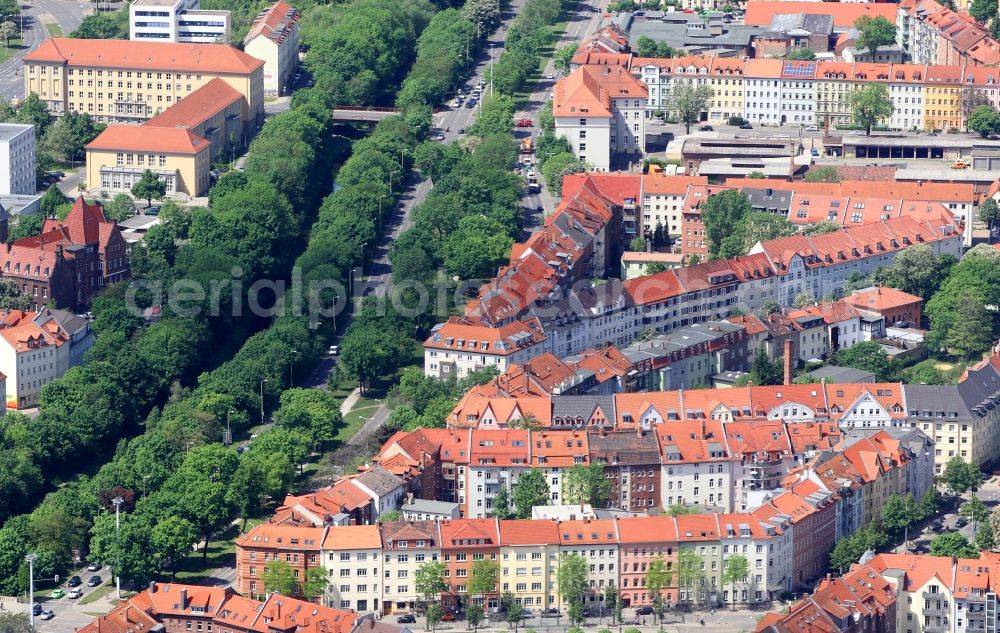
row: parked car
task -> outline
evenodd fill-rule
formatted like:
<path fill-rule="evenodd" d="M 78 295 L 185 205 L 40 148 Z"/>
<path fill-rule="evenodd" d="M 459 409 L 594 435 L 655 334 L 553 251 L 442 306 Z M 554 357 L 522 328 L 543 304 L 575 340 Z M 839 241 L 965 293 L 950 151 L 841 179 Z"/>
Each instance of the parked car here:
<path fill-rule="evenodd" d="M 966 519 L 963 517 L 958 517 L 955 522 L 955 527 L 958 528 L 964 527 L 967 523 Z"/>
<path fill-rule="evenodd" d="M 738 127 L 741 129 L 753 129 L 752 123 L 748 122 L 744 122 Z"/>
<path fill-rule="evenodd" d="M 474 108 L 477 102 L 476 99 L 470 99 L 465 103 L 465 107 L 469 109 Z"/>
<path fill-rule="evenodd" d="M 460 106 L 461 102 L 457 99 L 453 99 L 448 105 L 452 108 L 456 108 Z"/>
<path fill-rule="evenodd" d="M 88 579 L 87 583 L 86 583 L 88 587 L 95 587 L 101 584 L 103 581 L 100 575 L 93 575 Z"/>
<path fill-rule="evenodd" d="M 456 620 L 456 615 L 453 611 L 447 610 L 442 615 L 442 621 L 447 622 L 451 622 Z"/>
<path fill-rule="evenodd" d="M 526 619 L 527 618 L 531 618 L 535 617 L 535 613 L 532 609 L 528 608 L 523 608 L 522 613 L 522 617 Z"/>
<path fill-rule="evenodd" d="M 645 615 L 653 615 L 654 611 L 652 606 L 641 606 L 636 609 L 635 613 L 640 616 Z"/>
<path fill-rule="evenodd" d="M 37 603 L 35 603 L 34 605 L 33 603 L 32 611 L 33 615 L 37 617 L 41 614 L 43 610 L 41 605 Z"/>
<path fill-rule="evenodd" d="M 559 609 L 555 608 L 547 608 L 541 611 L 541 618 L 548 618 L 559 617 L 560 613 Z"/>
<path fill-rule="evenodd" d="M 157 216 L 159 214 L 161 206 L 155 205 L 148 207 L 144 210 L 144 214 L 147 215 Z"/>
<path fill-rule="evenodd" d="M 331 345 L 328 349 L 328 355 L 331 356 L 337 356 L 339 353 L 339 346 L 335 345 Z"/>
<path fill-rule="evenodd" d="M 820 155 L 818 150 L 814 148 L 813 147 L 810 151 L 811 155 L 814 156 L 818 156 Z"/>
<path fill-rule="evenodd" d="M 701 131 L 712 131 L 714 130 L 713 126 L 709 125 L 703 125 L 698 128 L 700 132 Z"/>
<path fill-rule="evenodd" d="M 546 76 L 547 79 L 554 79 L 554 74 L 552 73 L 547 73 Z"/>
<path fill-rule="evenodd" d="M 76 588 L 71 590 L 68 594 L 68 598 L 73 599 L 77 599 L 83 597 L 83 592 L 80 588 Z"/>
<path fill-rule="evenodd" d="M 526 118 L 521 118 L 516 123 L 516 127 L 523 128 L 527 128 L 532 127 L 533 124 L 531 120 Z"/>
<path fill-rule="evenodd" d="M 65 596 L 65 590 L 61 588 L 58 588 L 51 592 L 50 597 L 54 599 L 58 599 Z"/>
<path fill-rule="evenodd" d="M 76 587 L 82 584 L 82 579 L 77 575 L 72 575 L 67 582 L 67 587 Z"/>
<path fill-rule="evenodd" d="M 818 132 L 819 130 L 818 126 L 814 125 L 813 125 L 806 127 L 805 131 L 810 132 Z"/>
<path fill-rule="evenodd" d="M 415 615 L 411 614 L 407 614 L 400 616 L 396 619 L 397 623 L 410 624 L 416 623 L 416 619 Z"/>
<path fill-rule="evenodd" d="M 40 615 L 40 619 L 45 621 L 50 620 L 54 617 L 55 613 L 51 610 L 43 610 Z"/>
<path fill-rule="evenodd" d="M 438 133 L 435 138 L 439 141 L 444 141 L 445 139 L 445 135 L 442 133 Z"/>
<path fill-rule="evenodd" d="M 465 128 L 459 128 L 457 133 L 460 134 L 465 134 Z"/>

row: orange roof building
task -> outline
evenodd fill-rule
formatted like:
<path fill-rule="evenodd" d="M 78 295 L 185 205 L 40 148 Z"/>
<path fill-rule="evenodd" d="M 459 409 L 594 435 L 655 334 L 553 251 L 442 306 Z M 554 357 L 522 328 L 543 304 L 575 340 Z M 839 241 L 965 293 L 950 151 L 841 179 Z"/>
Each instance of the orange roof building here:
<path fill-rule="evenodd" d="M 285 94 L 298 62 L 300 12 L 292 7 L 284 0 L 277 0 L 258 15 L 243 41 L 243 48 L 246 53 L 263 61 L 263 88 L 266 94 L 271 95 Z"/>

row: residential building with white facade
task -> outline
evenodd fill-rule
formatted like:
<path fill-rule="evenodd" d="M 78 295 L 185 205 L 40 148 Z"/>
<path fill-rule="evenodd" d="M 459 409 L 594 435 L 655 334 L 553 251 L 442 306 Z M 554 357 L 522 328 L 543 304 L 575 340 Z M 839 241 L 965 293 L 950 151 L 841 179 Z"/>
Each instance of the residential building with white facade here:
<path fill-rule="evenodd" d="M 35 193 L 37 173 L 35 150 L 35 125 L 3 123 L 0 126 L 0 195 L 30 195 Z"/>
<path fill-rule="evenodd" d="M 402 479 L 380 467 L 376 466 L 349 480 L 372 499 L 371 519 L 375 520 L 383 513 L 398 509 L 402 505 L 405 495 L 405 485 Z"/>
<path fill-rule="evenodd" d="M 617 586 L 619 577 L 619 541 L 617 522 L 612 519 L 584 519 L 580 520 L 561 521 L 558 523 L 560 556 L 574 554 L 583 557 L 588 565 L 588 591 L 585 597 L 585 605 L 589 607 L 603 606 L 605 598 L 604 590 L 609 586 Z M 568 597 L 561 596 L 564 606 L 568 604 Z"/>
<path fill-rule="evenodd" d="M 230 37 L 231 25 L 231 12 L 223 10 L 199 10 L 199 0 L 134 0 L 129 8 L 129 32 L 131 40 L 155 42 L 206 43 L 227 43 Z"/>
<path fill-rule="evenodd" d="M 408 521 L 381 524 L 383 566 L 382 583 L 383 609 L 384 613 L 409 612 L 424 598 L 416 588 L 416 572 L 426 562 L 441 560 L 440 530 L 438 521 Z"/>
<path fill-rule="evenodd" d="M 299 64 L 299 29 L 298 22 L 302 14 L 287 4 L 284 0 L 278 0 L 258 15 L 244 40 L 244 50 L 249 54 L 264 61 L 264 93 L 273 96 L 287 94 L 292 79 Z"/>
<path fill-rule="evenodd" d="M 593 165 L 597 171 L 609 171 L 613 154 L 645 154 L 646 105 L 648 90 L 644 84 L 636 79 L 624 68 L 616 66 L 595 67 L 583 66 L 557 82 L 553 92 L 553 114 L 555 121 L 555 134 L 566 139 L 579 159 Z"/>
<path fill-rule="evenodd" d="M 330 526 L 326 531 L 322 545 L 322 555 L 323 567 L 327 570 L 328 584 L 323 599 L 326 606 L 352 610 L 360 614 L 380 611 L 383 582 L 383 559 L 381 534 L 378 525 L 351 525 L 347 526 Z"/>

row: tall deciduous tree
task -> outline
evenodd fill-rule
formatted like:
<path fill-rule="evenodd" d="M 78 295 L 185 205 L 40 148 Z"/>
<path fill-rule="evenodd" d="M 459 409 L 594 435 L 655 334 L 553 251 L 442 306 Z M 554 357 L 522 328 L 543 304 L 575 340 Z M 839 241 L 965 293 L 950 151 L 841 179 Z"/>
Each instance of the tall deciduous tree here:
<path fill-rule="evenodd" d="M 693 548 L 683 547 L 678 550 L 677 571 L 677 577 L 678 585 L 683 591 L 682 595 L 686 594 L 689 599 L 698 604 L 698 588 L 706 573 L 702 568 L 704 561 Z"/>
<path fill-rule="evenodd" d="M 964 536 L 957 532 L 938 535 L 930 542 L 930 555 L 937 556 L 963 558 L 977 558 L 979 554 L 977 550 Z"/>
<path fill-rule="evenodd" d="M 719 257 L 723 241 L 734 227 L 738 226 L 752 211 L 752 206 L 747 195 L 741 191 L 734 189 L 729 189 L 709 197 L 702 207 L 702 218 L 708 243 L 708 250 L 710 258 Z"/>
<path fill-rule="evenodd" d="M 967 125 L 968 130 L 976 133 L 985 138 L 993 134 L 1000 132 L 1000 114 L 990 105 L 979 105 L 971 114 L 966 117 Z"/>
<path fill-rule="evenodd" d="M 263 581 L 266 592 L 274 592 L 286 596 L 292 596 L 298 593 L 298 582 L 295 575 L 295 571 L 290 564 L 282 560 L 272 560 L 266 566 L 263 572 Z"/>
<path fill-rule="evenodd" d="M 568 470 L 564 472 L 562 485 L 563 497 L 566 502 L 582 505 L 589 504 L 594 507 L 604 507 L 607 503 L 611 488 L 611 482 L 604 476 L 604 462 L 599 461 L 588 465 L 574 465 Z"/>
<path fill-rule="evenodd" d="M 722 580 L 723 584 L 727 583 L 731 585 L 731 593 L 733 609 L 735 611 L 737 600 L 737 591 L 736 587 L 737 583 L 745 582 L 749 574 L 750 570 L 749 562 L 746 557 L 740 554 L 732 554 L 725 562 L 725 567 L 722 576 Z"/>
<path fill-rule="evenodd" d="M 854 25 L 859 32 L 857 43 L 858 47 L 868 49 L 872 57 L 871 61 L 876 61 L 876 53 L 878 48 L 882 46 L 889 46 L 895 44 L 896 36 L 896 25 L 892 22 L 881 16 L 872 17 L 867 15 L 863 15 L 856 19 Z"/>
<path fill-rule="evenodd" d="M 894 106 L 888 94 L 888 90 L 884 84 L 869 83 L 862 88 L 852 93 L 851 98 L 852 118 L 855 123 L 865 129 L 867 135 L 871 134 L 872 127 L 882 121 L 891 117 L 894 111 Z"/>
<path fill-rule="evenodd" d="M 447 590 L 448 586 L 444 578 L 444 574 L 446 569 L 444 563 L 440 561 L 427 561 L 417 568 L 415 576 L 415 588 L 417 593 L 428 603 L 436 602 L 440 597 L 443 592 Z"/>
<path fill-rule="evenodd" d="M 883 507 L 882 514 L 882 522 L 884 527 L 892 537 L 897 538 L 911 525 L 917 520 L 917 511 L 912 495 L 902 495 L 892 494 Z"/>
<path fill-rule="evenodd" d="M 131 192 L 135 197 L 147 200 L 147 206 L 151 205 L 152 199 L 162 199 L 166 193 L 166 183 L 151 171 L 147 169 L 136 183 L 131 187 Z"/>
<path fill-rule="evenodd" d="M 657 556 L 650 561 L 647 568 L 646 577 L 646 590 L 652 596 L 653 606 L 658 619 L 662 622 L 664 602 L 662 592 L 670 583 L 672 572 L 667 569 L 666 561 L 661 556 Z"/>
<path fill-rule="evenodd" d="M 690 134 L 691 123 L 698 121 L 702 112 L 708 109 L 715 91 L 707 85 L 696 85 L 686 82 L 680 82 L 672 88 L 670 98 L 670 109 L 686 127 L 686 133 Z"/>
<path fill-rule="evenodd" d="M 975 20 L 981 24 L 985 24 L 997 16 L 998 10 L 998 0 L 973 0 L 969 7 L 969 13 Z"/>
<path fill-rule="evenodd" d="M 582 604 L 588 589 L 588 574 L 589 566 L 585 558 L 577 554 L 563 554 L 560 558 L 557 574 L 557 584 L 560 595 L 563 601 L 569 604 Z"/>
<path fill-rule="evenodd" d="M 468 586 L 468 591 L 470 595 L 477 595 L 484 598 L 495 590 L 500 570 L 500 565 L 496 561 L 484 559 L 473 562 L 472 568 Z"/>
<path fill-rule="evenodd" d="M 548 505 L 550 498 L 550 489 L 544 473 L 535 467 L 527 472 L 521 474 L 513 487 L 513 501 L 516 518 L 523 519 L 531 519 L 532 507 Z"/>
<path fill-rule="evenodd" d="M 178 516 L 170 516 L 160 521 L 153 527 L 151 535 L 152 546 L 159 558 L 170 569 L 172 581 L 174 579 L 180 562 L 187 555 L 192 552 L 193 545 L 197 539 L 197 529 L 190 521 Z"/>

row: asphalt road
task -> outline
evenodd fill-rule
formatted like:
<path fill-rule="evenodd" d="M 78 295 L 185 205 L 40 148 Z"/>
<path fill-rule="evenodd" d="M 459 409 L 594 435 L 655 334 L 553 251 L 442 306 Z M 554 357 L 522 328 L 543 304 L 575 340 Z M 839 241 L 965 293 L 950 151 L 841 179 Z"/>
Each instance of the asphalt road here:
<path fill-rule="evenodd" d="M 43 20 L 58 23 L 63 33 L 67 34 L 77 28 L 86 14 L 92 11 L 92 4 L 79 0 L 34 0 L 22 3 L 22 44 L 17 54 L 0 64 L 0 96 L 7 100 L 24 97 L 21 57 L 50 37 Z"/>
<path fill-rule="evenodd" d="M 86 587 L 86 581 L 95 574 L 102 576 L 103 583 L 114 582 L 109 569 L 102 569 L 97 572 L 89 572 L 85 567 L 72 573 L 80 576 L 84 584 L 79 587 L 83 592 L 83 598 L 77 599 L 71 599 L 67 597 L 70 590 L 63 581 L 60 586 L 64 589 L 67 595 L 57 599 L 47 598 L 41 598 L 36 594 L 35 601 L 41 605 L 43 609 L 53 611 L 55 615 L 53 619 L 45 621 L 36 616 L 34 621 L 36 630 L 42 633 L 72 633 L 79 628 L 91 622 L 93 618 L 84 612 L 95 613 L 106 612 L 110 604 L 104 600 L 99 600 L 93 603 L 82 605 L 78 603 L 92 592 L 96 591 L 99 587 Z M 107 596 L 114 597 L 114 589 Z"/>

